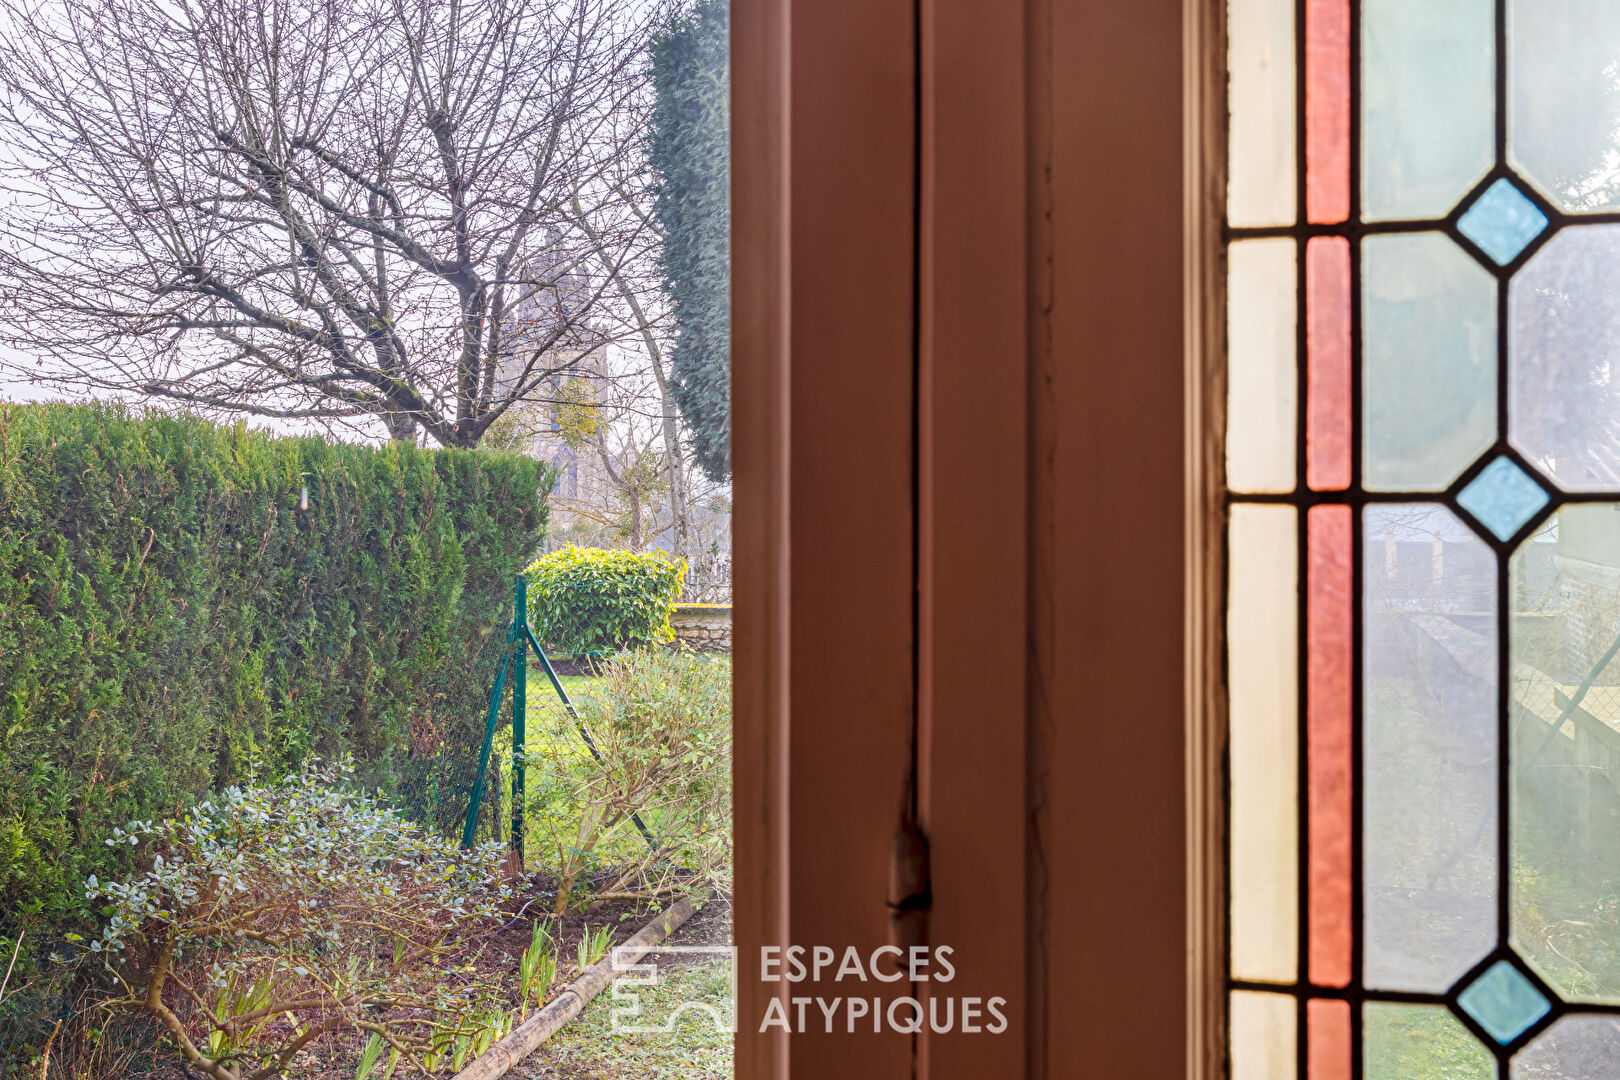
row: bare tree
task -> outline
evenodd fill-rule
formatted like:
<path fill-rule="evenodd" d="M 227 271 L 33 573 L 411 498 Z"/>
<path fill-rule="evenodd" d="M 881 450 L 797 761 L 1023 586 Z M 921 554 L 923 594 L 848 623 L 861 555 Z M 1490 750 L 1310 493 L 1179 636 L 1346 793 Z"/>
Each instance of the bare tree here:
<path fill-rule="evenodd" d="M 659 385 L 657 364 L 662 352 L 652 353 L 634 339 L 610 351 L 605 363 L 611 368 L 594 380 L 564 379 L 547 388 L 548 405 L 514 407 L 486 434 L 486 445 L 531 453 L 558 466 L 564 475 L 549 497 L 553 512 L 548 532 L 552 537 L 589 546 L 624 546 L 636 552 L 655 545 L 691 559 L 729 548 L 729 487 L 707 479 L 693 464 L 691 444 L 675 434 L 665 386 Z"/>
<path fill-rule="evenodd" d="M 671 498 L 670 472 L 681 472 L 682 462 L 669 466 L 657 399 L 648 393 L 645 355 L 629 355 L 626 374 L 583 387 L 559 388 L 556 396 L 564 400 L 544 410 L 513 409 L 513 430 L 500 435 L 511 446 L 567 445 L 581 475 L 574 485 L 553 490 L 550 502 L 565 517 L 599 526 L 615 541 L 633 551 L 640 551 L 660 536 L 675 531 L 678 504 Z M 569 521 L 557 522 L 568 532 Z"/>
<path fill-rule="evenodd" d="M 496 418 L 609 344 L 621 323 L 595 317 L 617 269 L 601 252 L 633 252 L 642 220 L 621 210 L 623 162 L 640 133 L 619 114 L 644 96 L 646 29 L 658 12 L 634 0 L 111 0 L 38 9 L 30 0 L 0 0 L 0 137 L 10 148 L 0 173 L 0 328 L 22 360 L 20 373 L 56 387 L 175 401 L 201 410 L 331 422 L 381 421 L 395 440 L 425 434 L 445 446 L 474 446 Z M 581 233 L 581 220 L 598 222 L 594 240 Z"/>
<path fill-rule="evenodd" d="M 661 498 L 671 493 L 657 430 L 638 430 L 637 424 L 598 424 L 591 447 L 604 474 L 619 512 L 611 517 L 605 515 L 600 505 L 578 500 L 561 500 L 563 507 L 611 525 L 622 534 L 630 551 L 642 551 L 651 537 L 671 524 L 669 519 L 657 521 Z"/>
<path fill-rule="evenodd" d="M 670 388 L 664 339 L 667 333 L 663 298 L 652 262 L 660 237 L 645 204 L 650 201 L 643 172 L 631 173 L 625 169 L 615 178 L 614 189 L 622 197 L 619 205 L 636 219 L 633 228 L 605 229 L 594 225 L 576 201 L 574 207 L 578 229 L 590 246 L 596 265 L 618 303 L 609 307 L 638 342 L 657 390 L 657 416 L 662 443 L 663 485 L 668 496 L 671 520 L 671 546 L 675 554 L 684 556 L 690 553 L 687 464 L 682 450 L 679 413 Z M 624 245 L 615 249 L 616 240 Z"/>

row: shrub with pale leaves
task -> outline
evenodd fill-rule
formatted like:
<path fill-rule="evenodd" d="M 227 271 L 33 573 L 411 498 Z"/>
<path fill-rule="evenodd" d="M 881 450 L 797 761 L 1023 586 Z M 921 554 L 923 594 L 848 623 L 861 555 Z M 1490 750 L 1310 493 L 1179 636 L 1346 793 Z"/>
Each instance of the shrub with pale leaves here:
<path fill-rule="evenodd" d="M 495 842 L 467 851 L 403 818 L 395 809 L 349 784 L 352 766 L 313 761 L 278 783 L 250 781 L 187 813 L 162 822 L 136 821 L 107 840 L 150 849 L 150 870 L 123 883 L 87 881 L 87 897 L 104 901 L 105 928 L 87 947 L 100 955 L 124 992 L 112 1004 L 149 1012 L 165 1027 L 187 1065 L 219 1080 L 263 1080 L 281 1074 L 308 1043 L 339 1031 L 369 1032 L 413 1065 L 448 1044 L 480 1034 L 468 1026 L 478 986 L 461 954 L 472 936 L 493 926 L 509 890 L 500 877 L 503 849 Z"/>

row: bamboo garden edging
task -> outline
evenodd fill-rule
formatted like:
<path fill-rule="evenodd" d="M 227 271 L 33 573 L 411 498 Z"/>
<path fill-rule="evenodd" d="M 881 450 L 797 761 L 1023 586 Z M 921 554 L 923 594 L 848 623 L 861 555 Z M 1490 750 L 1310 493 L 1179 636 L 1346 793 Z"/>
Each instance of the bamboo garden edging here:
<path fill-rule="evenodd" d="M 546 1041 L 549 1037 L 582 1012 L 585 1006 L 621 972 L 614 971 L 614 951 L 619 949 L 624 967 L 636 962 L 652 947 L 660 943 L 685 922 L 697 908 L 693 897 L 686 896 L 652 919 L 624 944 L 611 948 L 606 956 L 570 983 L 551 1001 L 454 1076 L 451 1080 L 494 1080 L 501 1077 Z"/>

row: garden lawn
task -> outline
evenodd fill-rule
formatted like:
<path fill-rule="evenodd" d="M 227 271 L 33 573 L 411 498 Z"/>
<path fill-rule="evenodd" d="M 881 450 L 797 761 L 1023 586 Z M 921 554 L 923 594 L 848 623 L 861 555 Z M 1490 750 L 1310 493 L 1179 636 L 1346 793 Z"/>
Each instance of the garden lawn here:
<path fill-rule="evenodd" d="M 588 753 L 567 713 L 543 671 L 531 659 L 526 696 L 526 745 L 532 752 L 573 756 Z M 510 689 L 506 689 L 502 707 L 501 725 L 493 745 L 493 761 L 506 773 L 511 764 Z M 559 680 L 576 705 L 588 694 L 597 678 L 581 675 L 560 675 Z"/>
<path fill-rule="evenodd" d="M 728 1080 L 732 1075 L 732 1033 L 718 1030 L 708 1011 L 688 1008 L 676 1020 L 671 1033 L 618 1034 L 614 1030 L 615 1003 L 611 986 L 602 992 L 575 1021 L 564 1027 L 519 1066 L 511 1075 L 538 1080 Z M 695 1001 L 715 1006 L 731 1017 L 731 964 L 724 960 L 688 966 L 661 967 L 659 985 L 638 990 L 643 1016 L 666 1018 L 684 1002 Z"/>
<path fill-rule="evenodd" d="M 575 726 L 543 671 L 531 659 L 526 698 L 525 742 L 531 753 L 576 757 L 588 754 Z M 510 689 L 502 708 L 502 725 L 494 744 L 494 756 L 504 774 L 511 766 Z M 575 705 L 591 692 L 596 677 L 581 675 L 560 675 L 559 680 Z M 531 797 L 535 786 L 533 771 L 528 774 Z M 503 805 L 509 805 L 508 800 L 503 799 Z"/>

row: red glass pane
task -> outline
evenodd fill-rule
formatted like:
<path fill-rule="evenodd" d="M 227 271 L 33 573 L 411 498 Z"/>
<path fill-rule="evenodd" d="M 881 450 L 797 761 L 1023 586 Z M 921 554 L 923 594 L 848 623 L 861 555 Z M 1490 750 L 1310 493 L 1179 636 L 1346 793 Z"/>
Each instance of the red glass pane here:
<path fill-rule="evenodd" d="M 1307 753 L 1309 825 L 1309 933 L 1308 972 L 1311 983 L 1340 988 L 1349 984 L 1351 971 L 1351 662 L 1352 640 L 1351 559 L 1352 518 L 1349 506 L 1324 505 L 1311 508 L 1308 515 L 1307 683 Z"/>
<path fill-rule="evenodd" d="M 1348 241 L 1342 237 L 1315 237 L 1308 242 L 1306 252 L 1307 328 L 1307 416 L 1306 449 L 1307 481 L 1312 490 L 1340 490 L 1349 486 L 1351 476 L 1350 253 Z"/>
<path fill-rule="evenodd" d="M 1308 1080 L 1349 1080 L 1351 1065 L 1351 1016 L 1349 1003 L 1343 1000 L 1313 999 L 1307 1002 Z"/>
<path fill-rule="evenodd" d="M 1313 223 L 1335 223 L 1345 221 L 1349 215 L 1350 189 L 1349 166 L 1350 146 L 1350 17 L 1348 0 L 1308 0 L 1305 13 L 1306 41 L 1305 105 L 1306 111 L 1306 206 L 1308 220 Z"/>

